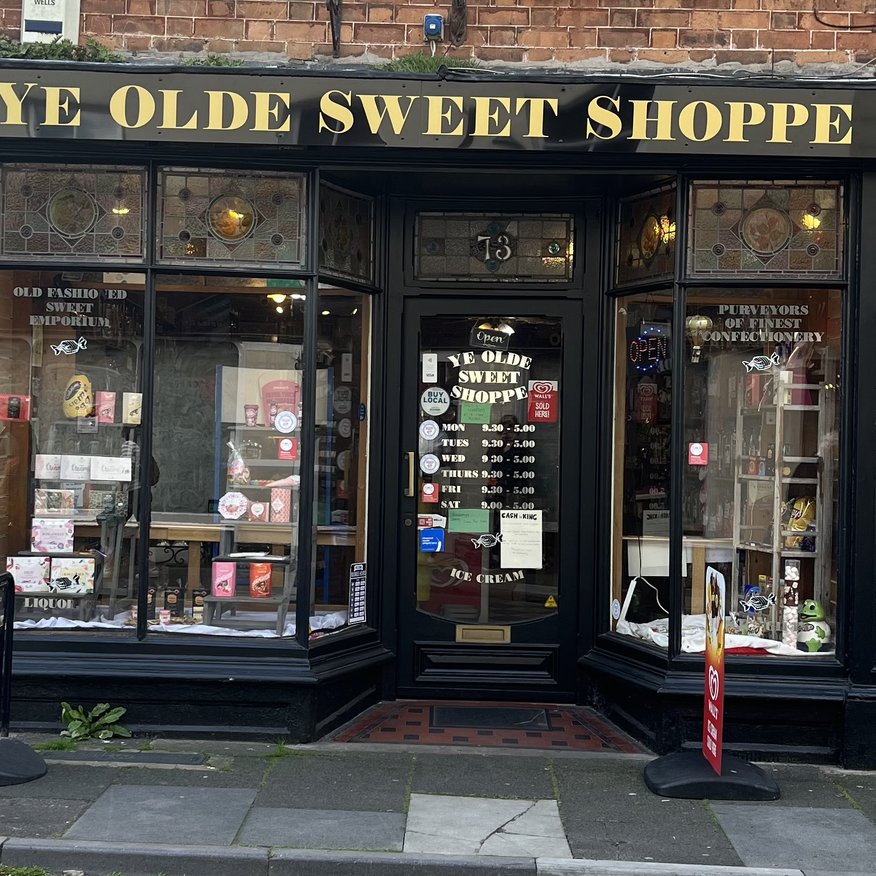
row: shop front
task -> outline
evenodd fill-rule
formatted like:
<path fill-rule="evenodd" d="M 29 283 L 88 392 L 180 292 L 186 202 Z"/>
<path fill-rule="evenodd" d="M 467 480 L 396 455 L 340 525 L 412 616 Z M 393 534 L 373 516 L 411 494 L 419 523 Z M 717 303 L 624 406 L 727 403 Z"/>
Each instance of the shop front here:
<path fill-rule="evenodd" d="M 146 731 L 318 738 L 381 699 L 421 697 L 591 703 L 660 752 L 697 741 L 702 707 L 702 656 L 715 572 L 727 581 L 727 747 L 762 755 L 868 764 L 873 745 L 873 462 L 876 351 L 867 342 L 876 312 L 865 291 L 876 266 L 862 241 L 876 199 L 869 164 L 876 152 L 865 125 L 869 90 L 665 80 L 365 75 L 38 65 L 0 68 L 0 333 L 1 551 L 17 582 L 15 716 L 22 726 L 54 726 L 60 700 L 125 704 L 132 725 Z"/>

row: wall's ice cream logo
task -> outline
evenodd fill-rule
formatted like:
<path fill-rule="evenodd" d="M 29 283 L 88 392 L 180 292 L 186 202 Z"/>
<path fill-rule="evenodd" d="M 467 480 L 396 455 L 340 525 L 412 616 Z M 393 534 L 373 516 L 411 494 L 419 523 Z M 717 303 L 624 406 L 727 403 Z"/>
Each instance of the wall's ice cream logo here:
<path fill-rule="evenodd" d="M 557 421 L 558 415 L 558 381 L 536 380 L 529 381 L 528 396 L 528 407 L 527 418 L 529 422 L 540 422 L 553 423 Z"/>

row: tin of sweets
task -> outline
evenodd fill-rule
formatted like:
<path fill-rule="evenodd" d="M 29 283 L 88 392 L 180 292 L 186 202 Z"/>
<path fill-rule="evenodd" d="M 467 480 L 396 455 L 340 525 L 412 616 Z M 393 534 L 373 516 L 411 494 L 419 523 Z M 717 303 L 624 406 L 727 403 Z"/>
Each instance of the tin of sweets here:
<path fill-rule="evenodd" d="M 272 565 L 269 563 L 254 563 L 250 565 L 250 596 L 254 598 L 269 598 L 271 595 L 271 583 Z"/>

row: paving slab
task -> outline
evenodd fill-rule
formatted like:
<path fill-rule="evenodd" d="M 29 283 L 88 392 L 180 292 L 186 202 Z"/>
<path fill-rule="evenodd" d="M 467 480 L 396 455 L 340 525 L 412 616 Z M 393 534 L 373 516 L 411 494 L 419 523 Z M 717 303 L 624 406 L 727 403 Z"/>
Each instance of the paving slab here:
<path fill-rule="evenodd" d="M 774 867 L 780 866 L 841 871 L 872 871 L 872 864 L 876 857 L 876 828 L 858 811 L 851 809 L 820 809 L 804 807 L 756 808 L 744 804 L 717 802 L 711 805 L 721 825 L 744 863 L 749 866 Z"/>
<path fill-rule="evenodd" d="M 273 765 L 272 759 L 250 757 L 229 759 L 214 757 L 207 763 L 198 768 L 151 768 L 145 767 L 138 770 L 120 768 L 114 784 L 231 788 L 257 789 L 261 786 Z"/>
<path fill-rule="evenodd" d="M 81 765 L 59 765 L 51 765 L 46 775 L 34 781 L 24 784 L 5 786 L 0 786 L 0 798 L 35 797 L 58 799 L 71 798 L 93 800 L 106 790 L 118 777 L 120 772 L 142 769 L 138 767 L 92 767 Z"/>
<path fill-rule="evenodd" d="M 0 798 L 0 823 L 3 833 L 10 836 L 38 838 L 60 837 L 82 813 L 91 801 L 72 799 L 35 798 Z"/>
<path fill-rule="evenodd" d="M 571 857 L 555 801 L 516 800 L 493 798 L 411 794 L 404 844 L 404 853 L 440 855 L 491 855 L 516 857 L 546 855 L 554 857 Z"/>
<path fill-rule="evenodd" d="M 761 763 L 757 765 L 778 783 L 781 795 L 777 801 L 757 801 L 746 805 L 782 807 L 808 807 L 823 808 L 827 807 L 850 808 L 852 804 L 839 788 L 834 780 L 817 767 L 802 765 L 765 764 Z"/>
<path fill-rule="evenodd" d="M 829 769 L 824 771 L 827 779 L 833 782 L 842 793 L 846 795 L 852 805 L 859 810 L 870 820 L 876 823 L 876 772 L 854 772 Z"/>
<path fill-rule="evenodd" d="M 126 876 L 155 876 L 160 873 L 166 876 L 268 876 L 268 850 L 251 848 L 165 846 L 127 843 L 121 844 L 90 841 L 9 839 L 2 848 L 2 863 L 9 866 L 40 867 L 56 872 L 76 868 L 88 874 L 122 873 Z M 127 819 L 131 828 L 133 822 Z"/>
<path fill-rule="evenodd" d="M 606 758 L 601 760 L 578 761 L 561 759 L 553 761 L 553 770 L 559 790 L 559 809 L 573 855 L 585 859 L 685 863 L 699 865 L 739 865 L 741 860 L 703 802 L 662 798 L 651 793 L 644 784 L 642 763 L 618 758 Z"/>
<path fill-rule="evenodd" d="M 413 792 L 449 795 L 503 797 L 532 800 L 554 798 L 550 769 L 550 759 L 547 755 L 537 759 L 527 758 L 493 758 L 486 754 L 466 754 L 451 758 L 432 754 L 416 755 L 411 788 Z"/>
<path fill-rule="evenodd" d="M 378 754 L 358 755 L 354 754 L 332 755 L 297 753 L 289 757 L 278 758 L 256 800 L 256 806 L 269 807 L 348 810 L 353 802 L 359 811 L 404 811 L 407 784 L 412 764 L 412 755 L 403 756 Z"/>
<path fill-rule="evenodd" d="M 804 876 L 799 869 L 749 868 L 731 867 L 719 865 L 707 865 L 625 862 L 594 860 L 555 861 L 544 858 L 537 860 L 537 876 Z M 829 876 L 855 876 L 855 874 L 843 874 L 833 873 Z"/>
<path fill-rule="evenodd" d="M 174 787 L 152 785 L 148 786 L 112 786 L 97 799 L 65 834 L 65 839 L 88 840 L 111 843 L 123 843 L 134 836 L 140 844 L 153 843 L 176 845 L 229 845 L 233 842 L 256 795 L 255 789 Z"/>
<path fill-rule="evenodd" d="M 252 846 L 256 845 L 320 849 L 383 851 L 402 851 L 406 819 L 403 813 L 252 807 L 237 837 L 236 844 Z"/>
<path fill-rule="evenodd" d="M 416 856 L 385 853 L 304 851 L 277 849 L 271 855 L 269 876 L 537 876 L 534 858 L 504 858 L 483 856 L 471 857 L 433 856 L 420 855 Z"/>

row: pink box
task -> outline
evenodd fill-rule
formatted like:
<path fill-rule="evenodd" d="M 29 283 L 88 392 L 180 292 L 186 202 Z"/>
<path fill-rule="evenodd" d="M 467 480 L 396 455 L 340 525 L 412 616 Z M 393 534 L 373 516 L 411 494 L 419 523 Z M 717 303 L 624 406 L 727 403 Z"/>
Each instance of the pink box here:
<path fill-rule="evenodd" d="M 268 522 L 269 518 L 269 503 L 262 501 L 250 501 L 247 513 L 249 521 L 256 522 Z"/>
<path fill-rule="evenodd" d="M 216 597 L 229 598 L 235 595 L 236 580 L 237 568 L 235 563 L 229 562 L 214 562 L 212 565 L 212 595 Z"/>
<path fill-rule="evenodd" d="M 95 406 L 98 423 L 115 423 L 116 393 L 107 391 L 98 391 L 95 395 Z"/>
<path fill-rule="evenodd" d="M 6 570 L 13 575 L 15 593 L 48 593 L 51 561 L 49 557 L 8 557 L 6 566 Z"/>
<path fill-rule="evenodd" d="M 271 522 L 289 522 L 291 513 L 291 490 L 286 488 L 274 488 L 271 490 L 270 513 Z"/>
<path fill-rule="evenodd" d="M 35 517 L 32 522 L 31 533 L 31 550 L 42 553 L 61 552 L 69 552 L 73 551 L 74 527 L 73 519 L 51 519 Z"/>

